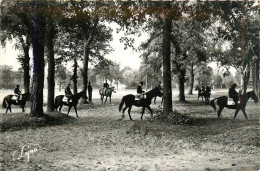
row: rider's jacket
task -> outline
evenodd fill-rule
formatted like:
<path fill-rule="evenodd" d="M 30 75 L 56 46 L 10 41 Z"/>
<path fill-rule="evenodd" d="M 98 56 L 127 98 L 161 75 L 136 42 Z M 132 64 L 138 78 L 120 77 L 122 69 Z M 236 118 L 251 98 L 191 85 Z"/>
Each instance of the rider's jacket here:
<path fill-rule="evenodd" d="M 17 94 L 21 94 L 21 90 L 20 92 L 19 88 L 15 88 L 14 93 Z"/>
<path fill-rule="evenodd" d="M 108 88 L 109 86 L 109 84 L 108 83 L 104 83 L 103 86 L 104 88 Z"/>
<path fill-rule="evenodd" d="M 69 86 L 67 86 L 65 90 L 65 95 L 69 96 L 73 95 L 72 94 L 71 90 Z"/>
<path fill-rule="evenodd" d="M 236 90 L 235 91 L 235 87 L 231 87 L 229 90 L 229 96 L 230 98 L 234 98 L 238 97 L 238 94 Z"/>
<path fill-rule="evenodd" d="M 137 94 L 142 94 L 143 93 L 141 85 L 140 84 L 137 88 Z"/>

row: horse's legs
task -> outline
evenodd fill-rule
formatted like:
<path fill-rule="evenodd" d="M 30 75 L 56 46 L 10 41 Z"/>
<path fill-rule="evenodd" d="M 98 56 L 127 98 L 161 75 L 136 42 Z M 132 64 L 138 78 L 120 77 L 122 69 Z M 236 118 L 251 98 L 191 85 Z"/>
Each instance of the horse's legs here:
<path fill-rule="evenodd" d="M 8 107 L 10 112 L 12 113 L 11 106 L 10 104 Z"/>
<path fill-rule="evenodd" d="M 79 117 L 77 113 L 77 106 L 74 106 L 75 112 L 78 119 Z"/>
<path fill-rule="evenodd" d="M 245 108 L 244 108 L 242 109 L 241 109 L 246 119 L 248 120 L 248 118 L 245 111 Z"/>
<path fill-rule="evenodd" d="M 153 112 L 151 108 L 150 107 L 149 105 L 147 108 L 150 112 L 151 114 L 151 118 L 153 122 Z"/>
<path fill-rule="evenodd" d="M 69 106 L 68 113 L 67 113 L 68 115 L 70 111 L 72 106 Z"/>
<path fill-rule="evenodd" d="M 123 114 L 125 111 L 128 107 L 129 106 L 125 106 L 122 111 Z"/>
<path fill-rule="evenodd" d="M 110 105 L 111 103 L 111 95 L 110 97 Z"/>
<path fill-rule="evenodd" d="M 164 98 L 165 97 L 162 97 L 161 106 L 163 104 Z"/>
<path fill-rule="evenodd" d="M 107 100 L 107 96 L 106 96 L 104 104 L 105 104 Z"/>
<path fill-rule="evenodd" d="M 219 118 L 221 113 L 224 108 L 225 107 L 221 106 L 218 111 L 218 118 Z"/>
<path fill-rule="evenodd" d="M 20 105 L 22 109 L 22 112 L 25 112 L 24 106 Z"/>
<path fill-rule="evenodd" d="M 125 111 L 128 107 L 129 106 L 125 106 L 122 110 L 122 118 L 126 117 L 125 116 L 124 113 Z"/>
<path fill-rule="evenodd" d="M 59 110 L 60 113 L 61 111 L 61 107 L 62 109 L 63 104 L 61 104 Z"/>
<path fill-rule="evenodd" d="M 129 106 L 128 112 L 130 120 L 134 120 L 131 118 L 131 114 L 130 114 L 132 106 Z"/>
<path fill-rule="evenodd" d="M 235 119 L 237 115 L 240 110 L 240 108 L 237 108 L 235 112 L 234 119 Z M 248 117 L 246 116 L 245 116 L 246 118 Z M 244 115 L 245 115 L 245 114 L 244 113 Z"/>
<path fill-rule="evenodd" d="M 145 112 L 145 106 L 143 106 L 142 111 L 141 120 L 142 120 L 144 112 Z"/>
<path fill-rule="evenodd" d="M 7 113 L 9 108 L 9 103 L 6 109 L 6 113 Z"/>

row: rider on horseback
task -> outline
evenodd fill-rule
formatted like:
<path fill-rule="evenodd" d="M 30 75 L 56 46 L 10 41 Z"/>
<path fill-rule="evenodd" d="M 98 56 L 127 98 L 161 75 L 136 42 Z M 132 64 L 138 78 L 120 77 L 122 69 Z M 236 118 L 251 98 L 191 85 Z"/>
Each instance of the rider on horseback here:
<path fill-rule="evenodd" d="M 211 86 L 210 85 L 206 85 L 206 89 L 205 87 L 206 93 L 207 91 L 210 95 L 211 93 Z"/>
<path fill-rule="evenodd" d="M 103 94 L 106 94 L 107 89 L 109 88 L 109 83 L 108 85 L 107 80 L 103 85 Z"/>
<path fill-rule="evenodd" d="M 162 91 L 161 82 L 159 82 L 157 86 L 158 87 L 160 91 Z"/>
<path fill-rule="evenodd" d="M 238 105 L 239 95 L 235 89 L 237 85 L 238 84 L 234 83 L 229 90 L 229 92 L 228 93 L 230 98 L 233 98 L 233 102 L 234 100 L 236 107 Z"/>
<path fill-rule="evenodd" d="M 67 101 L 68 104 L 71 99 L 72 94 L 73 95 L 70 88 L 70 84 L 71 83 L 67 84 L 67 86 L 65 90 L 65 96 L 66 96 L 68 100 Z"/>
<path fill-rule="evenodd" d="M 137 103 L 140 103 L 141 99 L 145 98 L 144 97 L 144 93 L 145 93 L 142 89 L 143 83 L 142 80 L 137 88 L 137 97 L 139 98 L 139 102 Z"/>
<path fill-rule="evenodd" d="M 19 101 L 21 92 L 19 88 L 20 85 L 16 85 L 16 87 L 14 91 L 15 96 L 17 96 L 17 98 L 16 102 L 18 103 Z"/>
<path fill-rule="evenodd" d="M 206 88 L 205 84 L 202 84 L 201 88 L 201 92 L 204 92 Z"/>

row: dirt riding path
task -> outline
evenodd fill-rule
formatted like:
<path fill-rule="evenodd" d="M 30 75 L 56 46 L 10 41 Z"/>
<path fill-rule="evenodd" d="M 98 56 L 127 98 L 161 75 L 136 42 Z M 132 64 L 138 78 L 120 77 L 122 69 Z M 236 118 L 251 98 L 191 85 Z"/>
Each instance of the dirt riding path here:
<path fill-rule="evenodd" d="M 210 114 L 208 108 L 201 110 L 201 106 L 195 105 L 192 111 L 196 113 L 196 117 L 203 118 L 198 120 L 193 126 L 188 126 L 168 125 L 156 122 L 152 123 L 146 119 L 140 122 L 140 109 L 133 108 L 133 118 L 136 121 L 129 121 L 127 116 L 123 121 L 118 110 L 118 105 L 105 105 L 107 106 L 87 109 L 80 109 L 80 119 L 75 119 L 70 123 L 65 125 L 44 127 L 33 129 L 24 129 L 16 131 L 7 131 L 2 133 L 2 139 L 1 146 L 4 150 L 1 161 L 1 165 L 4 170 L 89 170 L 206 170 L 230 169 L 239 170 L 256 170 L 260 169 L 259 151 L 260 153 L 259 134 L 260 128 L 256 119 L 246 121 L 242 118 L 235 121 L 230 118 L 216 119 L 212 112 Z M 25 146 L 25 151 L 31 148 L 38 148 L 35 153 L 30 154 L 29 163 L 27 156 L 17 159 L 20 155 L 22 146 Z M 185 105 L 180 104 L 179 108 L 185 111 Z M 198 111 L 204 111 L 200 115 Z M 30 144 L 29 148 L 26 146 Z"/>
<path fill-rule="evenodd" d="M 152 123 L 148 121 L 149 114 L 146 114 L 143 121 L 140 121 L 140 114 L 141 110 L 135 107 L 132 108 L 132 116 L 135 121 L 129 121 L 128 115 L 122 120 L 121 115 L 118 111 L 118 104 L 122 95 L 127 92 L 117 92 L 118 98 L 113 98 L 112 105 L 100 106 L 100 100 L 96 99 L 95 106 L 79 106 L 79 119 L 75 119 L 75 114 L 73 110 L 70 114 L 73 118 L 68 123 L 61 125 L 46 126 L 33 129 L 31 128 L 24 128 L 13 131 L 9 130 L 1 132 L 1 143 L 0 148 L 2 152 L 0 160 L 0 168 L 3 170 L 219 170 L 223 169 L 232 170 L 260 170 L 260 126 L 259 122 L 260 110 L 260 105 L 249 102 L 247 108 L 247 112 L 250 119 L 246 121 L 241 112 L 238 116 L 236 120 L 232 120 L 235 111 L 224 109 L 222 119 L 217 119 L 216 113 L 210 106 L 206 106 L 201 102 L 196 101 L 197 96 L 187 96 L 186 98 L 189 103 L 180 103 L 174 100 L 174 109 L 188 114 L 195 119 L 191 126 L 175 125 L 169 125 L 164 123 L 154 122 Z M 4 114 L 5 110 L 0 108 L 0 113 L 1 123 L 8 122 L 20 118 L 21 121 L 28 116 L 22 113 Z M 28 163 L 28 157 L 23 153 L 24 157 L 20 157 L 23 146 L 25 152 L 34 149 L 38 150 L 30 154 Z M 14 106 L 13 112 L 21 112 L 20 108 Z M 66 113 L 66 108 L 64 108 L 62 113 Z M 155 110 L 157 105 L 151 106 Z M 29 111 L 28 104 L 26 111 Z M 217 92 L 213 92 L 218 96 Z"/>

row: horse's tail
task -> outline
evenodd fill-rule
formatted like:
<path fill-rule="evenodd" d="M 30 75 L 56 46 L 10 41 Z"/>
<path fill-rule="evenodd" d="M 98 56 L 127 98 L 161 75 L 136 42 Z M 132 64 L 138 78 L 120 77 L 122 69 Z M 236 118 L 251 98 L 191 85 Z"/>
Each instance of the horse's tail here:
<path fill-rule="evenodd" d="M 4 108 L 8 107 L 7 106 L 6 102 L 7 103 L 6 101 L 6 96 L 3 100 L 2 107 Z"/>
<path fill-rule="evenodd" d="M 216 109 L 215 102 L 214 101 L 219 98 L 216 98 L 210 101 L 210 105 L 214 108 L 215 111 Z"/>
<path fill-rule="evenodd" d="M 122 108 L 125 101 L 125 96 L 124 96 L 121 101 L 121 102 L 119 106 L 119 112 L 120 112 Z"/>
<path fill-rule="evenodd" d="M 55 101 L 54 105 L 56 111 L 58 107 L 58 98 L 56 96 Z"/>

